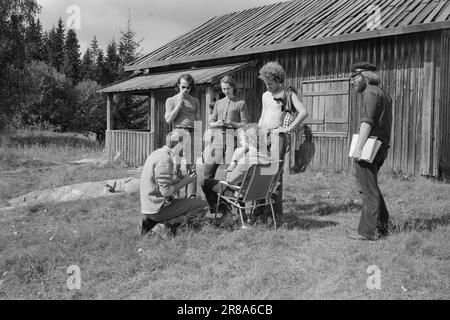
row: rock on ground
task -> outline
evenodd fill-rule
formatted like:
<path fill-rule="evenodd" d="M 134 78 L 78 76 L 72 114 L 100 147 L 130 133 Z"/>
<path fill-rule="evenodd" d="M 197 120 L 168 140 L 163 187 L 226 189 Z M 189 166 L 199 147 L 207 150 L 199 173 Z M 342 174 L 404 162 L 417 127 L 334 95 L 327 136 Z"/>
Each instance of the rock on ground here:
<path fill-rule="evenodd" d="M 135 192 L 139 191 L 140 178 L 124 178 L 126 179 L 107 180 L 96 182 L 92 182 L 77 184 L 39 191 L 32 192 L 28 194 L 9 200 L 9 205 L 13 207 L 26 206 L 48 203 L 80 200 L 110 196 L 126 192 L 127 193 Z"/>

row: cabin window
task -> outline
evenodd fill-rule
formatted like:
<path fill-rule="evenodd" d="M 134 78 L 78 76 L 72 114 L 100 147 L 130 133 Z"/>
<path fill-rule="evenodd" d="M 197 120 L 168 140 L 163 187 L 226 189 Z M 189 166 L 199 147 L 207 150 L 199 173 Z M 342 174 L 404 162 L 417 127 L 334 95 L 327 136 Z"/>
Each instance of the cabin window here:
<path fill-rule="evenodd" d="M 348 78 L 345 79 L 333 79 L 309 81 L 302 82 L 302 100 L 307 110 L 309 115 L 303 124 L 310 126 L 311 132 L 320 132 L 326 135 L 328 133 L 348 133 L 349 127 L 349 114 L 350 92 L 350 82 Z"/>

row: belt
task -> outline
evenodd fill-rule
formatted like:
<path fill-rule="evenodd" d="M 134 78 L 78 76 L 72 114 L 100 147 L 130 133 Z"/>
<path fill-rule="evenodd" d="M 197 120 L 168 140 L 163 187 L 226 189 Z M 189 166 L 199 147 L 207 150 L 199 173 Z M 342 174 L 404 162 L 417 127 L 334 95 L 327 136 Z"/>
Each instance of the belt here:
<path fill-rule="evenodd" d="M 186 127 L 178 126 L 174 128 L 177 129 L 186 130 L 190 132 L 194 132 L 194 128 L 190 127 Z"/>
<path fill-rule="evenodd" d="M 276 128 L 266 129 L 259 129 L 260 132 L 264 132 L 268 135 L 272 134 L 273 131 L 282 127 L 274 127 Z M 280 135 L 288 135 L 291 133 L 285 132 L 281 133 L 278 134 Z"/>
<path fill-rule="evenodd" d="M 227 133 L 227 130 L 231 130 L 235 131 L 237 129 L 233 127 L 221 126 L 216 127 L 219 129 L 220 129 L 223 134 Z"/>

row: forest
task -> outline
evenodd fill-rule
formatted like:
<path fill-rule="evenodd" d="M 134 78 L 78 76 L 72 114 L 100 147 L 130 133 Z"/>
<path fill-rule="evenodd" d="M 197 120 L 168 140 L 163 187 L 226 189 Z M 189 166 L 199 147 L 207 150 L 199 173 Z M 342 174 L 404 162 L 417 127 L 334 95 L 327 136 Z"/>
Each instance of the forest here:
<path fill-rule="evenodd" d="M 35 0 L 0 0 L 0 132 L 13 132 L 19 129 L 44 130 L 60 132 L 95 133 L 99 140 L 103 139 L 106 126 L 106 106 L 105 97 L 96 91 L 103 86 L 130 76 L 130 74 L 124 71 L 124 66 L 139 57 L 141 40 L 136 40 L 136 34 L 133 29 L 130 14 L 117 39 L 111 39 L 104 50 L 94 34 L 88 48 L 82 54 L 76 30 L 67 27 L 61 17 L 48 31 L 44 29 L 38 17 L 41 8 Z M 147 120 L 147 113 L 141 99 L 130 97 L 120 97 L 115 105 L 114 114 L 114 123 L 117 128 L 140 129 L 145 127 Z"/>

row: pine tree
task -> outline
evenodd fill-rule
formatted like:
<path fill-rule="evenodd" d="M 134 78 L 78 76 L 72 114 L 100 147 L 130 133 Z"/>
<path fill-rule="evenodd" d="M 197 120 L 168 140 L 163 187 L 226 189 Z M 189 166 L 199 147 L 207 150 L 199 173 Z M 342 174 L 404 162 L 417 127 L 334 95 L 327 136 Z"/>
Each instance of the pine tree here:
<path fill-rule="evenodd" d="M 97 58 L 99 53 L 99 47 L 97 39 L 95 35 L 94 36 L 94 37 L 92 41 L 91 40 L 90 48 L 92 53 L 93 59 L 93 63 L 95 66 L 97 62 Z"/>
<path fill-rule="evenodd" d="M 103 50 L 99 49 L 98 48 L 98 53 L 96 58 L 96 62 L 94 66 L 94 80 L 98 83 L 102 85 L 103 85 L 107 84 L 106 77 L 106 67 L 104 55 Z"/>
<path fill-rule="evenodd" d="M 79 53 L 80 48 L 78 40 L 76 33 L 74 29 L 69 29 L 67 33 L 65 45 L 65 49 L 64 70 L 65 74 L 71 79 L 74 85 L 80 81 L 81 77 L 81 70 L 80 51 Z"/>
<path fill-rule="evenodd" d="M 94 78 L 94 64 L 93 55 L 91 49 L 88 48 L 85 52 L 82 59 L 81 66 L 81 79 L 84 80 L 93 80 Z"/>
<path fill-rule="evenodd" d="M 143 40 L 137 41 L 135 40 L 136 32 L 132 29 L 131 18 L 130 12 L 127 20 L 126 29 L 121 31 L 121 35 L 119 45 L 119 54 L 121 61 L 123 67 L 138 58 L 140 54 L 138 51 L 140 44 Z"/>
<path fill-rule="evenodd" d="M 115 81 L 119 79 L 121 74 L 122 74 L 121 67 L 121 63 L 120 58 L 118 53 L 118 49 L 116 41 L 113 39 L 108 45 L 106 54 L 107 54 L 105 62 L 106 70 L 105 79 L 106 83 L 110 83 Z"/>
<path fill-rule="evenodd" d="M 65 32 L 63 22 L 64 21 L 60 18 L 58 22 L 58 26 L 56 28 L 54 27 L 50 30 L 48 38 L 47 47 L 48 60 L 51 65 L 56 68 L 59 72 L 63 72 L 64 62 Z"/>
<path fill-rule="evenodd" d="M 42 26 L 39 19 L 36 20 L 33 18 L 29 21 L 25 36 L 25 50 L 26 60 L 29 61 L 35 60 L 39 61 L 43 59 L 42 55 L 42 51 L 43 33 Z"/>
<path fill-rule="evenodd" d="M 42 59 L 45 63 L 50 64 L 49 57 L 49 31 L 44 31 L 42 35 L 41 51 Z"/>

